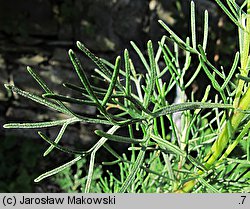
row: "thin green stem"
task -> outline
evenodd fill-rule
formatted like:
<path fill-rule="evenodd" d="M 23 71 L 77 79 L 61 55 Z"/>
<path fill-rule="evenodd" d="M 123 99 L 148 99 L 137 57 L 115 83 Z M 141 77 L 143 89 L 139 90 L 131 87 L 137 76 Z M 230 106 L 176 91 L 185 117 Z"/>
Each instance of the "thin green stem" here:
<path fill-rule="evenodd" d="M 244 34 L 242 46 L 241 56 L 240 63 L 241 61 L 240 75 L 247 78 L 249 69 L 247 69 L 247 65 L 249 57 L 250 38 L 250 0 L 248 0 L 247 3 L 247 10 L 246 23 L 246 27 L 243 34 Z M 244 82 L 245 84 L 244 80 L 239 80 L 238 83 L 236 91 L 236 95 L 233 104 L 235 108 L 237 108 L 239 104 L 240 99 L 243 94 Z"/>

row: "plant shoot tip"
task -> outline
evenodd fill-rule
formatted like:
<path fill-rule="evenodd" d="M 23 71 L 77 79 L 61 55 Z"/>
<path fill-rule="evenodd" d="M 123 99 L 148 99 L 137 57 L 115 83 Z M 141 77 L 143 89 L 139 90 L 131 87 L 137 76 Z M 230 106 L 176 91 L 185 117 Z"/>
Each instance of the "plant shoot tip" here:
<path fill-rule="evenodd" d="M 10 89 L 15 85 L 9 84 L 4 84 L 4 86 L 6 89 Z"/>
<path fill-rule="evenodd" d="M 74 54 L 74 51 L 71 49 L 69 49 L 68 52 L 69 55 Z"/>
<path fill-rule="evenodd" d="M 34 182 L 37 183 L 41 180 L 38 179 L 34 179 Z"/>

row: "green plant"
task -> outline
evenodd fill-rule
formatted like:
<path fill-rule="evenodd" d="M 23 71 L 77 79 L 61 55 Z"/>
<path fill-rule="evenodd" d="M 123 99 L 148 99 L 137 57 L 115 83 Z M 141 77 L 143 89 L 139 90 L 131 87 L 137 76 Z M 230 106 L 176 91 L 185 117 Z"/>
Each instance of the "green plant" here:
<path fill-rule="evenodd" d="M 240 8 L 233 0 L 227 0 L 228 8 L 218 0 L 217 2 L 239 29 L 239 51 L 235 55 L 230 72 L 226 74 L 223 68 L 217 69 L 207 58 L 206 53 L 208 33 L 208 11 L 204 12 L 204 29 L 203 40 L 201 44 L 197 43 L 195 13 L 195 5 L 191 1 L 191 39 L 183 40 L 166 25 L 162 21 L 158 21 L 170 35 L 162 38 L 155 53 L 152 42 L 147 43 L 147 56 L 146 58 L 133 41 L 132 46 L 137 53 L 146 71 L 145 75 L 138 74 L 129 55 L 128 49 L 124 51 L 124 66 L 121 65 L 121 56 L 117 57 L 114 65 L 107 61 L 97 57 L 78 41 L 76 46 L 89 57 L 97 66 L 95 77 L 99 80 L 108 81 L 109 85 L 106 91 L 91 84 L 73 50 L 69 50 L 69 57 L 80 80 L 82 86 L 68 83 L 62 84 L 67 88 L 73 89 L 80 94 L 82 98 L 75 98 L 53 93 L 38 74 L 28 66 L 28 71 L 43 89 L 45 93 L 40 96 L 24 91 L 12 85 L 6 84 L 6 88 L 20 95 L 67 115 L 68 119 L 54 121 L 33 123 L 12 123 L 4 125 L 5 128 L 39 128 L 57 126 L 63 126 L 54 141 L 41 132 L 38 134 L 51 145 L 43 155 L 49 154 L 54 148 L 76 156 L 73 160 L 42 175 L 35 179 L 36 182 L 67 169 L 74 164 L 84 160 L 86 156 L 90 155 L 87 178 L 83 184 L 85 192 L 93 192 L 91 185 L 93 178 L 96 155 L 101 146 L 114 156 L 115 160 L 111 162 L 103 162 L 103 164 L 113 165 L 118 164 L 120 172 L 117 178 L 111 171 L 108 177 L 101 177 L 97 187 L 106 192 L 243 192 L 249 191 L 249 178 L 250 140 L 249 131 L 250 123 L 249 119 L 250 93 L 248 73 L 249 65 L 250 21 L 243 9 L 246 4 L 250 8 L 250 0 L 246 1 Z M 95 130 L 96 134 L 102 138 L 89 150 L 74 150 L 61 146 L 59 142 L 68 125 L 78 122 L 98 123 L 110 126 L 109 131 Z M 195 101 L 194 91 L 187 99 L 186 92 L 201 70 L 205 72 L 211 83 L 205 90 L 203 99 L 199 102 Z M 74 113 L 65 103 L 74 103 L 95 106 L 100 114 L 93 118 L 88 117 Z M 109 141 L 129 144 L 130 155 L 120 154 L 109 145 Z M 165 97 L 175 88 L 178 103 L 168 104 Z M 121 136 L 114 133 L 119 129 L 125 129 L 129 132 L 127 136 Z M 213 100 L 208 100 L 211 88 L 215 89 L 218 93 Z M 186 81 L 186 72 L 193 70 L 193 76 Z M 164 82 L 163 77 L 167 74 L 171 75 L 169 82 Z M 240 73 L 233 79 L 240 60 Z M 232 153 L 237 147 L 241 149 L 241 155 Z M 142 137 L 137 139 L 134 132 L 139 132 Z M 159 61 L 164 61 L 165 67 L 160 67 Z M 166 41 L 171 42 L 172 46 L 167 46 Z M 224 81 L 220 83 L 217 79 L 218 77 Z M 198 153 L 196 157 L 192 156 L 194 152 Z M 210 109 L 209 113 L 203 109 Z"/>
<path fill-rule="evenodd" d="M 65 192 L 71 192 L 69 193 L 75 192 L 73 193 L 79 192 L 83 192 L 84 187 L 86 184 L 87 179 L 86 177 L 85 170 L 87 170 L 87 161 L 86 159 L 82 159 L 81 161 L 76 162 L 76 167 L 74 170 L 72 167 L 68 167 L 64 169 L 64 170 L 57 174 L 53 177 L 53 182 L 57 183 L 61 189 Z M 99 186 L 98 181 L 101 178 L 102 172 L 101 166 L 99 166 L 95 168 L 93 173 L 91 191 L 97 193 L 101 193 L 102 191 L 101 187 Z"/>

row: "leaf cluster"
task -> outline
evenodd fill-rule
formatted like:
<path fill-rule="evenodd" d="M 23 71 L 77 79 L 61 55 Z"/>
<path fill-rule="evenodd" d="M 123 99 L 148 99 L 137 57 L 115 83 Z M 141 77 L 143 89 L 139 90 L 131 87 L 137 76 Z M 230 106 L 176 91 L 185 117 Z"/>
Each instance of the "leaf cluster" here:
<path fill-rule="evenodd" d="M 112 165 L 117 163 L 120 167 L 120 178 L 115 178 L 111 172 L 108 180 L 102 177 L 100 184 L 104 191 L 109 192 L 174 192 L 190 181 L 195 181 L 200 183 L 195 189 L 196 192 L 207 191 L 217 192 L 234 191 L 240 192 L 248 190 L 250 186 L 244 184 L 241 188 L 237 187 L 241 182 L 245 182 L 248 178 L 246 171 L 249 167 L 249 151 L 243 156 L 239 159 L 231 159 L 227 157 L 238 143 L 230 145 L 224 157 L 211 167 L 207 166 L 204 158 L 214 141 L 225 125 L 231 133 L 235 132 L 228 118 L 237 110 L 237 106 L 233 105 L 234 97 L 237 93 L 237 85 L 232 80 L 238 67 L 242 51 L 236 53 L 230 70 L 227 75 L 223 69 L 217 69 L 207 58 L 206 52 L 208 36 L 208 12 L 204 11 L 204 27 L 202 43 L 197 43 L 195 5 L 191 1 L 191 40 L 188 36 L 184 41 L 162 21 L 158 21 L 164 29 L 168 32 L 170 36 L 164 36 L 154 48 L 152 41 L 148 41 L 146 55 L 137 47 L 136 43 L 130 42 L 147 73 L 141 74 L 137 72 L 126 48 L 122 57 L 118 56 L 113 64 L 97 57 L 81 42 L 76 42 L 77 48 L 81 51 L 96 64 L 95 78 L 108 83 L 108 88 L 104 90 L 92 84 L 88 78 L 86 72 L 74 51 L 70 49 L 68 54 L 81 85 L 69 83 L 63 83 L 64 87 L 78 92 L 82 97 L 76 98 L 54 93 L 37 73 L 31 68 L 27 66 L 27 70 L 33 77 L 44 91 L 43 95 L 37 95 L 20 89 L 13 85 L 5 84 L 6 88 L 22 96 L 32 100 L 67 116 L 67 119 L 43 122 L 29 123 L 12 123 L 4 125 L 5 128 L 41 128 L 57 126 L 62 127 L 54 140 L 39 131 L 39 135 L 50 145 L 43 155 L 48 155 L 54 148 L 76 156 L 73 160 L 41 175 L 35 179 L 35 183 L 66 169 L 90 155 L 89 167 L 84 192 L 90 192 L 94 173 L 96 154 L 101 147 L 105 148 L 116 160 L 102 163 Z M 101 137 L 89 150 L 74 150 L 63 146 L 59 143 L 68 126 L 76 122 L 109 125 L 108 131 L 96 130 L 95 134 Z M 212 84 L 206 88 L 202 101 L 195 101 L 194 92 L 188 100 L 185 93 L 202 69 Z M 70 104 L 79 104 L 93 106 L 99 111 L 95 117 L 77 113 L 71 110 Z M 130 153 L 129 157 L 118 153 L 108 145 L 108 140 L 128 144 Z M 242 134 L 236 138 L 236 142 L 245 140 L 249 127 L 248 123 L 238 127 L 238 131 Z M 176 98 L 181 102 L 169 104 L 166 99 L 172 90 L 176 90 Z M 212 87 L 218 92 L 213 101 L 207 101 Z M 233 1 L 229 1 L 235 16 L 242 12 L 242 8 L 234 7 Z M 119 129 L 128 129 L 128 136 L 121 136 L 114 133 Z M 235 17 L 230 15 L 231 20 L 243 31 L 244 27 Z M 246 81 L 248 77 L 244 74 L 240 74 L 235 78 Z M 192 75 L 187 82 L 185 76 L 188 71 L 192 71 Z M 166 74 L 170 74 L 171 78 L 167 82 L 163 79 Z M 141 138 L 135 137 L 134 131 L 141 132 Z M 237 168 L 238 174 L 231 175 L 232 170 Z M 223 84 L 217 81 L 217 76 L 223 79 Z M 199 61 L 196 66 L 191 62 L 195 59 Z M 246 145 L 249 150 L 249 136 Z M 197 156 L 193 157 L 191 152 L 196 152 Z M 224 8 L 222 3 L 216 0 L 220 6 Z M 248 113 L 243 119 L 248 121 Z M 234 136 L 229 136 L 230 140 L 234 140 Z M 207 113 L 203 109 L 211 109 Z M 232 185 L 229 190 L 226 185 Z M 225 165 L 229 169 L 222 169 Z M 198 171 L 203 171 L 201 175 Z M 160 65 L 163 61 L 164 65 Z"/>

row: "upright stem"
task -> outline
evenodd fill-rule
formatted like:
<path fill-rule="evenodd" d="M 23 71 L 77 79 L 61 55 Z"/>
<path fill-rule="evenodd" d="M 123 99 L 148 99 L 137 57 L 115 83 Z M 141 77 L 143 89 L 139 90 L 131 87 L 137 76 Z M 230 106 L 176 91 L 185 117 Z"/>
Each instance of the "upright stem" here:
<path fill-rule="evenodd" d="M 229 119 L 232 127 L 229 134 L 229 130 L 226 125 L 225 125 L 217 139 L 214 143 L 210 151 L 205 158 L 206 164 L 205 162 L 205 167 L 209 169 L 223 153 L 223 149 L 224 150 L 228 144 L 229 140 L 229 136 L 234 134 L 243 118 L 244 118 L 245 114 L 242 110 L 246 110 L 250 108 L 250 88 L 249 86 L 244 95 L 243 96 L 244 80 L 239 80 L 234 101 L 234 107 L 238 109 L 234 111 L 234 112 Z M 246 25 L 244 33 L 244 37 L 242 46 L 242 50 L 240 54 L 241 56 L 241 67 L 240 72 L 242 76 L 248 76 L 248 70 L 247 68 L 249 55 L 250 39 L 250 0 L 248 0 L 247 5 L 247 10 Z M 197 182 L 196 180 L 191 180 L 186 182 L 181 189 L 176 191 L 179 193 L 192 191 L 193 188 Z M 199 175 L 203 174 L 203 171 L 199 170 L 198 173 Z"/>
<path fill-rule="evenodd" d="M 245 34 L 244 35 L 243 39 L 244 40 L 239 40 L 242 47 L 240 47 L 241 65 L 240 74 L 245 77 L 248 76 L 248 71 L 247 67 L 249 54 L 250 33 L 250 15 L 249 17 L 250 11 L 250 0 L 248 0 L 247 5 L 247 16 L 245 17 L 243 16 L 244 14 L 241 15 L 241 20 L 247 20 L 246 21 L 246 24 L 245 31 L 241 31 L 243 30 L 240 28 L 239 29 L 239 38 L 241 39 L 241 33 Z M 236 94 L 233 105 L 234 105 L 235 108 L 237 108 L 240 100 L 240 98 L 243 92 L 244 82 L 244 80 L 239 80 L 239 82 L 236 90 Z"/>

